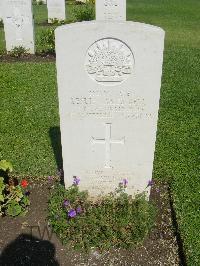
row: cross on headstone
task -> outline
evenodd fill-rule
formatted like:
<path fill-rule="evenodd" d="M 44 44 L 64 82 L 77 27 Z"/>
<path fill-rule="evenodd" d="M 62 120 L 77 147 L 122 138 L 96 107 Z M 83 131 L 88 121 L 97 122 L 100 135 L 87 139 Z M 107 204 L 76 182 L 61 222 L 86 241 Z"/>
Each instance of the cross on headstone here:
<path fill-rule="evenodd" d="M 124 137 L 120 139 L 112 139 L 111 134 L 111 123 L 106 123 L 105 126 L 105 138 L 101 139 L 97 139 L 93 137 L 92 138 L 92 144 L 105 144 L 105 168 L 112 168 L 111 163 L 111 144 L 124 144 L 125 142 L 125 137 Z"/>

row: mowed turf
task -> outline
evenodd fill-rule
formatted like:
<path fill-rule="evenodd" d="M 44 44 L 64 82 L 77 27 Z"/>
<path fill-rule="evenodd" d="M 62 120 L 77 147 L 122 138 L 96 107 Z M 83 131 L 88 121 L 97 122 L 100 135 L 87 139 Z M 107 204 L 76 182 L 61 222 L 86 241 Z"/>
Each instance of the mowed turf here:
<path fill-rule="evenodd" d="M 166 36 L 161 94 L 158 129 L 154 167 L 154 177 L 170 182 L 174 205 L 188 266 L 200 266 L 200 181 L 199 177 L 200 169 L 199 147 L 200 140 L 199 136 L 200 122 L 199 118 L 200 108 L 200 17 L 200 1 L 194 0 L 187 1 L 183 0 L 129 0 L 127 6 L 128 19 L 160 26 L 166 31 Z M 58 130 L 59 122 L 55 63 L 0 63 L 0 86 L 1 98 L 0 113 L 1 117 L 0 132 L 0 155 L 2 159 L 12 160 L 17 174 L 24 175 L 30 175 L 34 177 L 55 174 L 57 169 L 57 165 L 53 148 L 51 142 L 59 137 Z M 57 160 L 60 155 L 56 152 Z"/>
<path fill-rule="evenodd" d="M 1 107 L 0 108 L 1 116 L 0 137 L 0 157 L 11 160 L 12 161 L 17 174 L 25 174 L 33 176 L 38 176 L 51 174 L 55 174 L 56 170 L 56 164 L 52 147 L 50 135 L 53 129 L 54 128 L 59 125 L 58 107 L 56 87 L 55 63 L 2 63 L 0 66 Z"/>

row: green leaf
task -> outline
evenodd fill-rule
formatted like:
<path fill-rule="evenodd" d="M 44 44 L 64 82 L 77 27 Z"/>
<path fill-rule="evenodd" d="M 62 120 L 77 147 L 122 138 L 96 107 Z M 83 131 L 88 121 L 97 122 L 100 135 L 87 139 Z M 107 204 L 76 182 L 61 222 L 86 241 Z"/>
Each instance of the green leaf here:
<path fill-rule="evenodd" d="M 4 202 L 4 197 L 1 193 L 0 196 L 0 202 Z"/>
<path fill-rule="evenodd" d="M 5 160 L 1 160 L 0 163 L 0 170 L 12 172 L 13 171 L 13 167 L 11 163 L 11 162 Z"/>
<path fill-rule="evenodd" d="M 4 178 L 2 177 L 0 177 L 0 195 L 3 194 L 4 188 L 5 190 Z M 1 201 L 1 200 L 0 199 L 0 201 Z"/>
<path fill-rule="evenodd" d="M 8 206 L 7 210 L 7 214 L 14 217 L 15 216 L 19 215 L 22 211 L 22 207 L 18 204 L 17 205 L 14 201 L 14 203 L 12 203 L 9 205 Z"/>
<path fill-rule="evenodd" d="M 21 203 L 25 205 L 25 206 L 29 206 L 30 205 L 30 201 L 28 197 L 24 196 L 21 200 Z"/>
<path fill-rule="evenodd" d="M 22 212 L 18 215 L 22 217 L 23 217 L 27 214 L 28 210 L 22 210 Z"/>

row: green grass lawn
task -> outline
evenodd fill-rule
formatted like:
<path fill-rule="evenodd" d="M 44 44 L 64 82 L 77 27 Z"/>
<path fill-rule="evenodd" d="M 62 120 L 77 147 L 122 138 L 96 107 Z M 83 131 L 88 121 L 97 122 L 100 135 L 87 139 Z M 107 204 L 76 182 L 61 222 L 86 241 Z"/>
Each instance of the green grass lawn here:
<path fill-rule="evenodd" d="M 188 266 L 200 266 L 200 181 L 199 177 L 200 167 L 199 157 L 200 143 L 199 131 L 200 127 L 199 117 L 200 109 L 200 11 L 200 0 L 194 0 L 129 0 L 127 6 L 128 20 L 138 21 L 160 26 L 166 31 L 166 36 L 161 94 L 157 140 L 154 167 L 154 177 L 170 181 L 175 210 L 187 260 Z M 55 174 L 57 166 L 51 142 L 52 137 L 57 139 L 59 122 L 55 67 L 55 63 L 0 63 L 0 86 L 1 98 L 0 113 L 1 117 L 0 132 L 0 158 L 11 160 L 15 167 L 16 173 L 20 175 L 41 176 Z M 44 5 L 35 8 L 36 23 L 41 23 L 47 19 Z M 0 50 L 3 46 L 2 28 L 0 28 Z M 37 25 L 35 30 L 39 31 L 41 26 Z"/>

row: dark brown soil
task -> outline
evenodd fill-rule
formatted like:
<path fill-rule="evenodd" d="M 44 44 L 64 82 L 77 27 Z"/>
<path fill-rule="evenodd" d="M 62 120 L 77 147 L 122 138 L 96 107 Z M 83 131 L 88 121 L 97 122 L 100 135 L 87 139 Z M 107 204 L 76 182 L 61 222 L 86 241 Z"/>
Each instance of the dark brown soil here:
<path fill-rule="evenodd" d="M 43 55 L 39 54 L 31 55 L 32 54 L 23 55 L 19 57 L 15 57 L 7 54 L 2 54 L 4 55 L 0 55 L 0 62 L 10 63 L 21 62 L 55 62 L 55 54 L 45 54 Z"/>
<path fill-rule="evenodd" d="M 160 185 L 156 184 L 152 187 L 151 198 L 156 204 L 159 210 L 159 214 L 154 228 L 143 244 L 136 249 L 130 250 L 114 249 L 108 252 L 101 254 L 93 249 L 88 255 L 76 252 L 68 247 L 63 246 L 55 234 L 51 235 L 51 231 L 46 220 L 47 214 L 47 200 L 48 202 L 50 184 L 36 182 L 31 185 L 31 195 L 30 193 L 31 205 L 28 214 L 24 217 L 11 218 L 7 217 L 0 218 L 0 266 L 11 265 L 32 265 L 36 266 L 43 265 L 51 265 L 76 266 L 85 265 L 109 266 L 113 265 L 118 266 L 144 266 L 148 265 L 157 266 L 166 266 L 181 265 L 179 254 L 179 249 L 173 227 L 172 222 L 172 217 L 170 205 L 170 199 L 167 184 Z M 47 233 L 49 229 L 49 236 Z M 46 230 L 44 235 L 44 230 Z"/>

